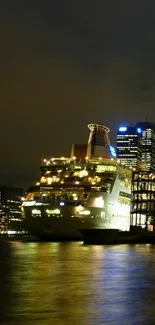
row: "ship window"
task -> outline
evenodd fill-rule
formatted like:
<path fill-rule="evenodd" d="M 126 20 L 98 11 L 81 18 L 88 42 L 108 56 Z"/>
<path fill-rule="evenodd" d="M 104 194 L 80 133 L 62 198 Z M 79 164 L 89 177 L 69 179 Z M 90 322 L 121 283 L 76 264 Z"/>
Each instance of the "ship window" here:
<path fill-rule="evenodd" d="M 106 172 L 110 171 L 108 172 L 112 171 L 110 172 L 116 172 L 116 167 L 115 166 L 103 165 L 97 165 L 96 169 L 96 173 L 100 173 L 98 174 Z"/>

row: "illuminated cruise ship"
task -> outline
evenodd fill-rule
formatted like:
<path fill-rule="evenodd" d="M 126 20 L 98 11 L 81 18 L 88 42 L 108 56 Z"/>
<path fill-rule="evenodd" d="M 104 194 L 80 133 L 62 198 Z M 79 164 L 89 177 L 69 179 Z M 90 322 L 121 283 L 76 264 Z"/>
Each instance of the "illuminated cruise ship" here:
<path fill-rule="evenodd" d="M 59 158 L 43 159 L 41 167 L 41 174 L 38 182 L 28 190 L 26 197 L 22 205 L 22 211 L 25 224 L 29 232 L 43 239 L 60 240 L 82 239 L 81 229 L 95 228 L 129 230 L 130 224 L 131 175 L 131 169 L 123 167 L 117 159 L 114 148 L 110 145 L 109 134 L 109 129 L 101 124 L 89 124 L 88 126 L 90 131 L 88 144 L 78 145 L 72 145 L 71 158 Z"/>

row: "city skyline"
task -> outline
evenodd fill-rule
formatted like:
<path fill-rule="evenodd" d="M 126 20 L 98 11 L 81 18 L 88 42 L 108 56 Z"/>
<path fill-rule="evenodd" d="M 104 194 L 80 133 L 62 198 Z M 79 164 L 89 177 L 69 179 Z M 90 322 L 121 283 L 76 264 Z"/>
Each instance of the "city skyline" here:
<path fill-rule="evenodd" d="M 149 120 L 155 121 L 154 105 L 155 100 L 154 93 L 155 84 L 154 75 L 155 66 L 154 61 L 154 16 L 155 4 L 150 1 L 145 2 L 133 1 L 125 4 L 123 0 L 104 3 L 100 0 L 96 1 L 70 1 L 64 4 L 62 0 L 52 3 L 33 0 L 24 4 L 17 1 L 2 0 L 1 7 L 0 31 L 2 40 L 0 57 L 2 64 L 0 79 L 1 84 L 0 93 L 1 117 L 0 140 L 1 151 L 0 172 L 0 181 L 4 184 L 4 173 L 9 184 L 20 185 L 21 179 L 27 184 L 37 173 L 41 159 L 45 156 L 69 154 L 71 146 L 71 137 L 73 143 L 82 142 L 87 136 L 88 132 L 85 126 L 89 123 L 99 121 L 112 129 L 112 142 L 114 142 L 114 131 L 119 123 L 136 122 L 140 116 L 143 121 L 147 115 Z M 55 137 L 58 141 L 55 147 Z"/>

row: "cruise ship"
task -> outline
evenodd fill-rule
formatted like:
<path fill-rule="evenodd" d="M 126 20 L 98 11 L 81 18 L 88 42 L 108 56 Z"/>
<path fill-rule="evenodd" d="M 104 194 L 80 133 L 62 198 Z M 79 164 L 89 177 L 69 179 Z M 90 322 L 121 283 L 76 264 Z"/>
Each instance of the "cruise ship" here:
<path fill-rule="evenodd" d="M 57 158 L 43 159 L 40 170 L 40 176 L 36 184 L 31 187 L 27 192 L 22 205 L 22 212 L 25 225 L 30 233 L 37 236 L 42 239 L 57 240 L 82 240 L 82 234 L 79 230 L 96 228 L 103 229 L 112 229 L 129 230 L 130 226 L 130 210 L 131 188 L 131 169 L 124 166 L 117 160 L 114 147 L 110 145 L 109 132 L 109 128 L 100 124 L 88 124 L 89 136 L 87 144 L 76 144 L 72 145 L 71 156 L 68 158 L 63 157 Z"/>

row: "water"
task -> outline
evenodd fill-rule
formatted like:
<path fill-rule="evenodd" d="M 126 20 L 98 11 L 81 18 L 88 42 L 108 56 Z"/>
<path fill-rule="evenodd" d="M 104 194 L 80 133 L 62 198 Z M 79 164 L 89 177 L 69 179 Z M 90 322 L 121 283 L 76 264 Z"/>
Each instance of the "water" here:
<path fill-rule="evenodd" d="M 109 324 L 130 325 L 134 324 L 137 325 L 155 324 L 154 302 L 155 300 L 155 246 L 146 245 L 99 246 L 84 246 L 80 243 L 26 243 L 13 241 L 0 243 L 0 324 L 5 325 L 33 325 L 105 325 Z"/>

